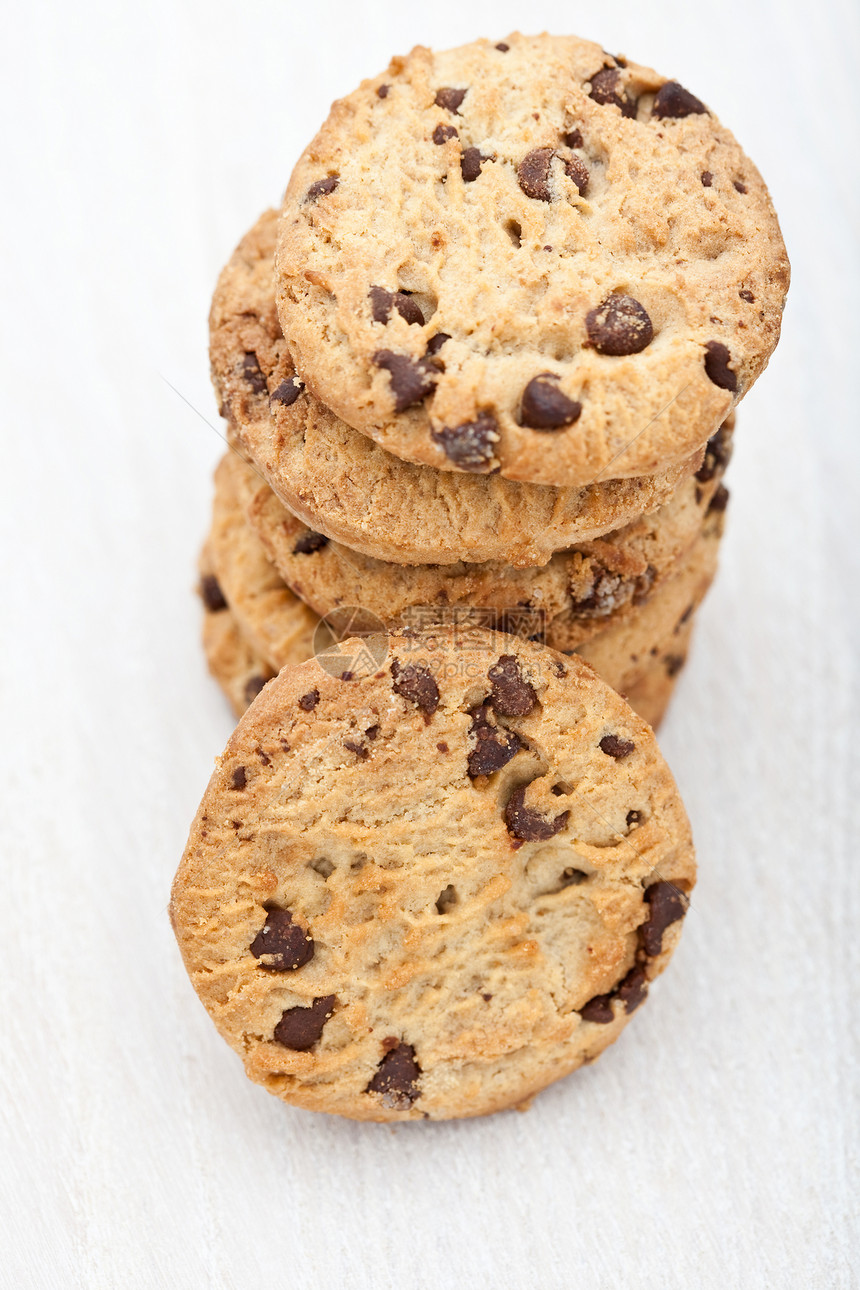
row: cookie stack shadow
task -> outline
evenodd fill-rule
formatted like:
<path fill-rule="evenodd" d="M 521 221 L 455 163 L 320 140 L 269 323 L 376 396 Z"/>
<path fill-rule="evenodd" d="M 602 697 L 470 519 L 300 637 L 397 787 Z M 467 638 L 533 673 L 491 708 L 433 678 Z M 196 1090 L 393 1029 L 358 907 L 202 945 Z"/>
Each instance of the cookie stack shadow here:
<path fill-rule="evenodd" d="M 341 638 L 403 627 L 478 626 L 520 635 L 583 658 L 655 728 L 662 719 L 688 654 L 696 613 L 715 575 L 728 495 L 722 479 L 732 451 L 733 411 L 701 450 L 653 475 L 566 488 L 510 481 L 498 475 L 448 471 L 398 458 L 340 419 L 298 378 L 276 309 L 274 258 L 279 216 L 270 210 L 240 243 L 218 280 L 210 314 L 212 376 L 230 447 L 216 469 L 212 523 L 199 560 L 204 647 L 209 667 L 238 717 L 279 669 L 316 655 Z"/>

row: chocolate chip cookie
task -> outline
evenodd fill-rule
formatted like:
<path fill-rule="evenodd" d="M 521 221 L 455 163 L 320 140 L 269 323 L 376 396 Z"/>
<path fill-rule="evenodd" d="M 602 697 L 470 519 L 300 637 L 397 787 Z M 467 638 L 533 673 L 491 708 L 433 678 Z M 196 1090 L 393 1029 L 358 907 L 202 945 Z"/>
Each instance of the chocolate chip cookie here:
<path fill-rule="evenodd" d="M 680 462 L 702 446 L 761 373 L 778 339 L 790 268 L 772 203 L 759 172 L 709 107 L 680 83 L 574 37 L 513 35 L 498 44 L 483 40 L 438 54 L 420 46 L 336 104 L 293 171 L 284 200 L 276 265 L 279 316 L 300 378 L 337 415 L 397 456 L 446 471 L 499 472 L 508 479 L 569 488 L 648 474 Z"/>
<path fill-rule="evenodd" d="M 594 483 L 585 488 L 561 489 L 512 482 L 495 475 L 451 474 L 400 460 L 345 424 L 297 379 L 279 323 L 274 297 L 273 264 L 277 214 L 269 211 L 242 240 L 218 280 L 210 316 L 210 348 L 213 384 L 234 443 L 254 464 L 286 506 L 312 529 L 371 557 L 408 564 L 504 561 L 519 567 L 544 565 L 555 551 L 618 528 L 663 504 L 681 482 L 701 465 L 701 449 L 682 464 L 641 478 Z"/>
<path fill-rule="evenodd" d="M 248 469 L 228 453 L 216 469 L 215 479 L 216 489 L 213 519 L 205 550 L 221 596 L 232 611 L 246 640 L 257 656 L 262 656 L 277 670 L 286 663 L 303 661 L 313 653 L 313 635 L 320 618 L 289 589 L 266 557 L 265 552 L 245 521 L 236 488 L 236 468 Z M 205 579 L 201 585 L 205 603 Z"/>
<path fill-rule="evenodd" d="M 634 711 L 656 729 L 661 722 L 687 656 L 696 613 L 716 571 L 725 507 L 725 490 L 720 486 L 696 542 L 674 571 L 644 599 L 613 614 L 603 628 L 582 639 L 582 623 L 561 614 L 554 622 L 558 649 L 585 659 L 600 677 L 625 697 Z M 339 634 L 338 611 L 333 611 L 334 632 L 317 634 L 318 618 L 300 607 L 302 631 L 294 632 L 297 608 L 293 599 L 274 596 L 268 571 L 262 597 L 251 587 L 238 589 L 237 601 L 255 639 L 277 642 L 272 656 L 262 656 L 243 632 L 241 624 L 229 608 L 212 570 L 207 547 L 201 565 L 201 594 L 206 608 L 202 637 L 210 669 L 239 717 L 279 667 L 303 661 Z M 460 627 L 486 622 L 483 614 L 449 607 L 437 616 L 442 621 L 459 620 Z M 506 614 L 506 626 L 524 636 L 536 624 L 533 614 Z M 239 533 L 235 546 L 243 565 L 242 548 L 252 536 Z M 274 613 L 275 622 L 265 622 L 266 613 Z M 235 570 L 229 580 L 235 591 Z"/>
<path fill-rule="evenodd" d="M 633 595 L 618 584 L 597 583 L 605 589 L 604 613 L 589 613 L 569 592 L 566 604 L 560 603 L 551 617 L 524 598 L 523 603 L 500 611 L 490 604 L 438 603 L 414 607 L 399 624 L 393 614 L 377 615 L 361 595 L 361 581 L 356 582 L 356 600 L 340 600 L 331 615 L 339 619 L 352 605 L 380 631 L 386 626 L 411 625 L 419 628 L 443 623 L 489 627 L 540 640 L 561 651 L 582 653 L 615 690 L 627 691 L 684 610 L 697 607 L 715 572 L 723 513 L 710 508 L 692 544 L 656 580 L 645 574 L 632 579 Z M 296 660 L 296 647 L 304 648 L 318 619 L 283 582 L 251 527 L 246 523 L 241 496 L 241 466 L 229 454 L 217 467 L 212 526 L 207 545 L 217 576 L 244 637 L 275 671 Z M 306 539 L 308 561 L 320 553 L 317 535 Z M 570 587 L 581 569 L 574 561 Z M 545 575 L 547 588 L 553 575 Z"/>
<path fill-rule="evenodd" d="M 653 679 L 654 670 L 661 668 L 672 678 L 676 677 L 685 663 L 696 612 L 715 576 L 725 512 L 712 510 L 707 517 L 700 536 L 690 551 L 679 561 L 677 570 L 641 605 L 627 609 L 614 616 L 609 627 L 579 642 L 577 624 L 569 623 L 572 645 L 559 647 L 566 653 L 574 653 L 585 660 L 615 689 L 626 696 L 632 707 L 654 725 L 653 709 L 641 706 L 638 687 L 647 672 Z M 565 624 L 558 622 L 556 636 L 563 643 Z"/>
<path fill-rule="evenodd" d="M 696 873 L 689 827 L 677 790 L 648 726 L 583 663 L 529 642 L 485 632 L 393 636 L 383 665 L 333 674 L 313 661 L 285 669 L 265 687 L 236 729 L 205 793 L 172 889 L 171 919 L 192 983 L 224 1038 L 240 1055 L 250 1078 L 292 1104 L 369 1121 L 476 1116 L 520 1104 L 549 1083 L 599 1055 L 618 1035 L 675 949 Z M 344 643 L 345 664 L 361 646 L 359 641 Z"/>
<path fill-rule="evenodd" d="M 507 613 L 522 619 L 520 634 L 547 633 L 550 623 L 560 616 L 581 621 L 588 632 L 599 630 L 619 608 L 643 601 L 696 539 L 730 452 L 731 430 L 728 424 L 720 430 L 701 475 L 684 481 L 665 505 L 621 529 L 555 554 L 542 569 L 517 569 L 501 561 L 436 565 L 402 565 L 367 557 L 311 529 L 289 511 L 256 472 L 235 458 L 224 465 L 234 476 L 247 519 L 276 568 L 292 590 L 322 616 L 343 604 L 360 605 L 390 626 L 432 620 L 441 607 L 467 606 L 488 611 L 501 621 Z"/>
<path fill-rule="evenodd" d="M 201 634 L 203 647 L 210 673 L 220 686 L 236 717 L 240 717 L 274 673 L 268 662 L 261 658 L 242 634 L 215 574 L 207 544 L 201 552 L 198 564 L 200 574 L 198 588 L 204 611 Z M 294 662 L 300 662 L 313 655 L 312 639 L 308 636 L 306 649 L 297 648 Z"/>

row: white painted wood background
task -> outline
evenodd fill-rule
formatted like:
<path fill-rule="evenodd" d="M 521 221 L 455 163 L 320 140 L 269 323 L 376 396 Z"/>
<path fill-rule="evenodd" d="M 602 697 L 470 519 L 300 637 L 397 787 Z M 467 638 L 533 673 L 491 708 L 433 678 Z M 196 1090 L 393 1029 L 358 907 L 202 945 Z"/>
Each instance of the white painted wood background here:
<path fill-rule="evenodd" d="M 823 1287 L 856 1285 L 860 851 L 857 844 L 858 468 L 858 9 L 854 0 L 726 0 L 703 7 L 684 0 L 389 3 L 190 0 L 31 2 L 8 7 L 3 27 L 2 378 L 2 901 L 0 905 L 0 1282 L 4 1287 L 365 1288 Z M 215 422 L 206 358 L 206 311 L 216 272 L 241 233 L 280 192 L 293 161 L 335 97 L 419 40 L 443 46 L 516 27 L 576 31 L 681 78 L 734 129 L 771 184 L 795 269 L 781 349 L 741 411 L 725 559 L 662 740 L 694 821 L 702 873 L 677 960 L 620 1042 L 597 1064 L 543 1094 L 530 1112 L 450 1125 L 364 1126 L 287 1109 L 248 1083 L 195 999 L 181 968 L 165 914 L 170 879 L 230 717 L 202 664 L 191 569 L 206 522 L 219 439 L 164 381 Z"/>

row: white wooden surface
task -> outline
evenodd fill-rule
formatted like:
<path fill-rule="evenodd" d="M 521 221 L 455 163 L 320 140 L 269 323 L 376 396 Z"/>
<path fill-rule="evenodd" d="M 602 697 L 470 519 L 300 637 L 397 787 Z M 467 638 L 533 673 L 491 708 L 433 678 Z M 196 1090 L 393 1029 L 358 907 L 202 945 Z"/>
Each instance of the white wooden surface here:
<path fill-rule="evenodd" d="M 383 3 L 172 0 L 31 3 L 6 11 L 0 80 L 6 155 L 2 211 L 3 549 L 3 897 L 0 903 L 0 1284 L 4 1286 L 418 1288 L 849 1286 L 856 1257 L 858 882 L 857 816 L 858 196 L 856 156 L 858 12 L 853 0 L 608 3 Z M 742 410 L 724 562 L 663 739 L 695 825 L 702 871 L 679 956 L 642 1013 L 603 1061 L 542 1095 L 530 1112 L 443 1126 L 365 1127 L 287 1109 L 247 1082 L 184 978 L 165 913 L 169 884 L 190 819 L 231 722 L 201 659 L 191 568 L 205 524 L 218 438 L 164 380 L 215 423 L 206 359 L 206 310 L 216 270 L 264 205 L 276 201 L 293 160 L 336 96 L 419 40 L 442 46 L 519 26 L 578 31 L 681 78 L 735 129 L 771 184 L 795 268 L 782 346 Z"/>

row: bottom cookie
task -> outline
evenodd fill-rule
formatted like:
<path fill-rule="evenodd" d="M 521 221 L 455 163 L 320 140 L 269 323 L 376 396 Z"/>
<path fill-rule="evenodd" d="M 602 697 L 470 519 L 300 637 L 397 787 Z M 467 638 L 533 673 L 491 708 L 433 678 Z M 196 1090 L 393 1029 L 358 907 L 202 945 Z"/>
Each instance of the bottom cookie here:
<path fill-rule="evenodd" d="M 675 949 L 696 875 L 689 825 L 675 785 L 648 726 L 580 660 L 507 634 L 443 629 L 384 638 L 384 653 L 366 670 L 355 665 L 364 643 L 344 641 L 339 674 L 313 660 L 284 670 L 264 688 L 234 731 L 201 803 L 172 889 L 171 920 L 191 982 L 222 1035 L 240 1056 L 249 1077 L 290 1104 L 364 1120 L 444 1119 L 480 1115 L 514 1106 L 595 1057 L 618 1037 Z"/>

